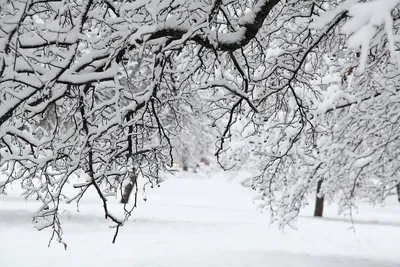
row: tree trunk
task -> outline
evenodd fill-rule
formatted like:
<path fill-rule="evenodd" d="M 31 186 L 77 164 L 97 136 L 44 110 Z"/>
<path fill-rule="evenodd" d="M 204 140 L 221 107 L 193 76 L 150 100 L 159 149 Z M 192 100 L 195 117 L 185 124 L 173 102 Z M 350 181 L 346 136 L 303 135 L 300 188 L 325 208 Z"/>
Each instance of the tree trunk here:
<path fill-rule="evenodd" d="M 324 199 L 324 197 L 318 197 L 319 194 L 321 189 L 322 183 L 323 182 L 322 179 L 318 181 L 317 185 L 317 189 L 316 202 L 314 216 L 317 217 L 323 217 Z"/>
<path fill-rule="evenodd" d="M 188 171 L 188 166 L 186 165 L 183 166 L 183 171 Z"/>
<path fill-rule="evenodd" d="M 398 183 L 396 187 L 398 196 L 398 200 L 400 203 L 400 183 Z"/>
<path fill-rule="evenodd" d="M 136 182 L 136 175 L 132 175 L 131 177 L 131 181 L 124 187 L 124 189 L 120 203 L 121 203 L 125 204 L 129 202 L 129 199 L 132 191 Z"/>

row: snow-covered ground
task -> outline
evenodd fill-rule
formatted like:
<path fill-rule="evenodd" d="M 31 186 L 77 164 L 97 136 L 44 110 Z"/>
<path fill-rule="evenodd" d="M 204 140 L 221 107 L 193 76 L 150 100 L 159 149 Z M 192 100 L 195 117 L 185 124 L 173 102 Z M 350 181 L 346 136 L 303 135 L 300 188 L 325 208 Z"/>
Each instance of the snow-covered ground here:
<path fill-rule="evenodd" d="M 394 197 L 388 200 L 385 207 L 371 207 L 361 204 L 359 213 L 354 216 L 355 230 L 347 218 L 336 216 L 336 207 L 326 208 L 327 219 L 312 219 L 312 207 L 304 211 L 297 224 L 298 230 L 287 228 L 283 232 L 273 225 L 269 225 L 269 215 L 258 212 L 252 201 L 254 192 L 241 186 L 236 180 L 217 177 L 209 178 L 179 172 L 175 178 L 171 178 L 162 183 L 160 188 L 148 189 L 146 202 L 141 201 L 128 223 L 121 228 L 116 244 L 110 244 L 114 231 L 108 227 L 112 222 L 104 220 L 102 208 L 97 196 L 92 192 L 82 201 L 79 214 L 72 205 L 63 207 L 65 211 L 62 217 L 64 229 L 64 240 L 68 246 L 66 251 L 63 245 L 53 242 L 49 249 L 47 245 L 51 232 L 38 232 L 32 227 L 30 216 L 39 203 L 34 200 L 25 201 L 19 198 L 17 189 L 9 191 L 9 196 L 0 196 L 0 266 L 4 267 L 93 266 L 99 267 L 106 266 L 218 266 L 281 267 L 285 266 L 306 267 L 322 266 L 327 267 L 391 267 L 400 266 L 400 205 Z M 121 206 L 115 201 L 109 204 L 114 208 Z"/>

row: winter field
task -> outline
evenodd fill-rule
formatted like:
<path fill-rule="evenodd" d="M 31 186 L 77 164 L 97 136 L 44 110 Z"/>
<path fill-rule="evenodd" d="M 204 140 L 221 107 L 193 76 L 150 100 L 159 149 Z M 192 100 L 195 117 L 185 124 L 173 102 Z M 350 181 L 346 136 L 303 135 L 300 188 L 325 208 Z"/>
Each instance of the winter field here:
<path fill-rule="evenodd" d="M 55 241 L 48 247 L 50 231 L 37 232 L 31 223 L 30 217 L 40 203 L 34 200 L 23 201 L 16 186 L 10 190 L 8 196 L 0 196 L 0 267 L 94 266 L 225 266 L 312 267 L 316 266 L 333 267 L 391 267 L 400 266 L 400 205 L 395 197 L 389 198 L 385 207 L 372 207 L 365 205 L 360 205 L 358 214 L 354 214 L 354 228 L 348 217 L 336 216 L 336 208 L 334 204 L 325 209 L 326 219 L 315 219 L 311 217 L 313 210 L 312 204 L 302 214 L 297 224 L 298 229 L 287 228 L 283 231 L 270 224 L 268 214 L 260 213 L 252 201 L 254 192 L 240 185 L 238 178 L 215 177 L 181 172 L 163 182 L 160 188 L 148 189 L 146 202 L 141 199 L 130 220 L 121 228 L 116 244 L 110 244 L 114 233 L 109 227 L 113 223 L 104 220 L 101 204 L 94 192 L 90 192 L 82 201 L 79 214 L 74 205 L 64 205 L 62 218 L 64 229 L 64 240 L 67 244 L 67 249 Z M 116 200 L 110 200 L 110 205 L 116 208 L 121 206 Z"/>

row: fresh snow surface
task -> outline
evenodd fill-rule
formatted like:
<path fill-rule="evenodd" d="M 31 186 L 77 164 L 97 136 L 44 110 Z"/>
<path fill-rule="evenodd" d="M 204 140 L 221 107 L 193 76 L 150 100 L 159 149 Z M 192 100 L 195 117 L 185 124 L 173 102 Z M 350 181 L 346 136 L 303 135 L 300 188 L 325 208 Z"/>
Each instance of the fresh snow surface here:
<path fill-rule="evenodd" d="M 254 192 L 242 186 L 238 180 L 214 175 L 199 175 L 181 172 L 163 182 L 160 188 L 148 189 L 146 203 L 142 199 L 130 219 L 120 230 L 116 244 L 110 244 L 114 231 L 108 227 L 113 223 L 104 219 L 101 204 L 93 190 L 83 199 L 78 213 L 73 205 L 64 205 L 62 219 L 64 230 L 64 240 L 67 244 L 67 249 L 55 241 L 47 248 L 50 231 L 39 232 L 32 227 L 30 216 L 40 205 L 35 199 L 23 200 L 17 186 L 8 189 L 8 196 L 0 196 L 0 267 L 37 267 L 134 266 L 218 266 L 281 267 L 285 266 L 306 267 L 400 267 L 400 206 L 395 197 L 391 197 L 384 207 L 372 207 L 365 205 L 360 205 L 359 213 L 353 216 L 354 226 L 348 218 L 335 215 L 336 209 L 335 205 L 326 208 L 327 219 L 312 219 L 312 204 L 302 214 L 297 223 L 298 231 L 288 227 L 281 231 L 274 225 L 270 225 L 268 214 L 258 212 L 252 201 Z M 117 200 L 110 200 L 109 204 L 113 209 L 121 207 Z"/>

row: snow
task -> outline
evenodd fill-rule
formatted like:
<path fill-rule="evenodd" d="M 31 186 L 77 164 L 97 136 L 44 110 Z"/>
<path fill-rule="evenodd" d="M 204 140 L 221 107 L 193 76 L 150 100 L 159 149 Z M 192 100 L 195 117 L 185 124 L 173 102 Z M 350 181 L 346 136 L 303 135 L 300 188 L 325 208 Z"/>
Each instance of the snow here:
<path fill-rule="evenodd" d="M 346 22 L 342 29 L 343 33 L 347 34 L 349 47 L 354 48 L 361 47 L 362 50 L 360 62 L 360 72 L 364 71 L 370 45 L 370 43 L 373 39 L 374 36 L 381 25 L 385 25 L 385 29 L 386 33 L 390 52 L 392 56 L 395 56 L 395 50 L 393 26 L 393 19 L 391 13 L 393 9 L 400 4 L 400 0 L 378 0 L 365 3 L 359 3 L 352 5 L 349 9 L 350 20 Z"/>
<path fill-rule="evenodd" d="M 400 4 L 400 0 L 377 0 L 364 2 L 360 2 L 357 0 L 347 0 L 340 4 L 333 10 L 324 13 L 323 16 L 317 17 L 315 20 L 310 26 L 315 29 L 322 29 L 332 21 L 336 17 L 347 10 L 350 17 L 346 22 L 342 28 L 342 32 L 348 36 L 348 47 L 357 49 L 361 47 L 361 56 L 359 69 L 360 73 L 364 72 L 368 54 L 370 43 L 375 40 L 380 40 L 385 37 L 374 38 L 381 26 L 384 25 L 387 37 L 389 49 L 391 56 L 396 56 L 395 49 L 395 42 L 396 36 L 393 30 L 393 25 L 392 10 L 396 8 Z M 371 47 L 375 45 L 374 43 Z"/>
<path fill-rule="evenodd" d="M 286 266 L 309 267 L 318 266 L 331 267 L 335 266 L 348 267 L 394 267 L 400 265 L 400 254 L 398 248 L 400 237 L 400 205 L 394 197 L 390 198 L 385 207 L 370 207 L 366 205 L 360 205 L 360 212 L 354 215 L 354 231 L 349 220 L 335 215 L 335 204 L 325 209 L 326 219 L 312 219 L 312 205 L 303 212 L 297 224 L 298 230 L 287 228 L 283 231 L 270 224 L 268 214 L 258 212 L 252 201 L 254 192 L 240 185 L 241 175 L 229 177 L 213 173 L 195 174 L 180 172 L 164 181 L 159 188 L 147 189 L 147 202 L 141 201 L 131 218 L 121 229 L 115 245 L 111 243 L 113 229 L 109 228 L 112 222 L 104 220 L 101 204 L 92 190 L 83 198 L 79 214 L 72 205 L 64 205 L 61 218 L 64 228 L 64 239 L 68 249 L 54 241 L 48 249 L 47 245 L 51 232 L 35 230 L 30 223 L 30 217 L 40 203 L 34 200 L 23 201 L 19 194 L 18 185 L 13 185 L 8 195 L 0 197 L 0 266 L 7 266 L 77 266 L 196 266 L 262 266 L 277 267 Z M 121 207 L 116 200 L 110 199 L 109 204 L 111 208 Z"/>

